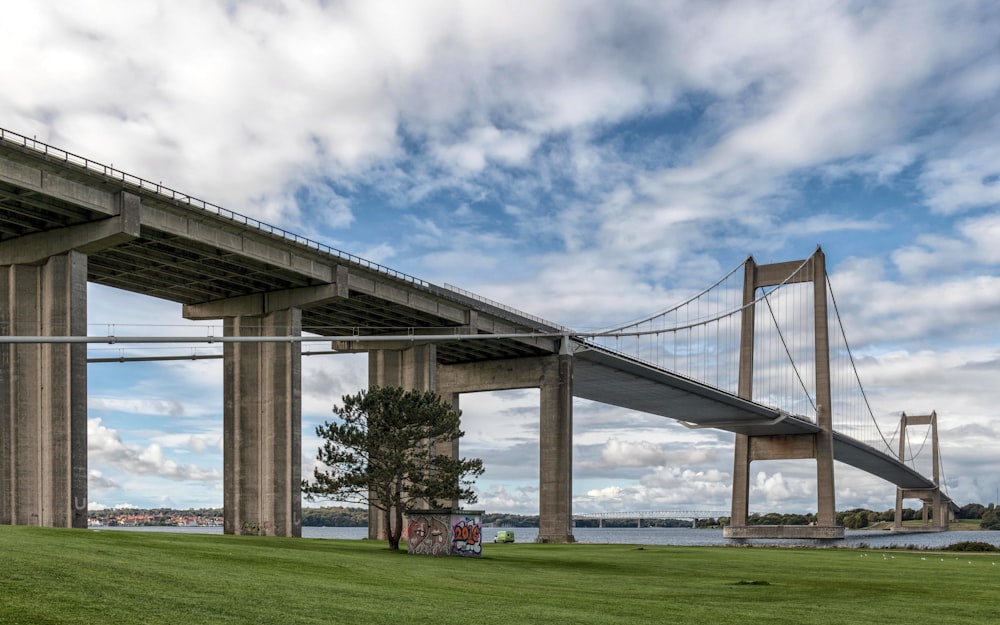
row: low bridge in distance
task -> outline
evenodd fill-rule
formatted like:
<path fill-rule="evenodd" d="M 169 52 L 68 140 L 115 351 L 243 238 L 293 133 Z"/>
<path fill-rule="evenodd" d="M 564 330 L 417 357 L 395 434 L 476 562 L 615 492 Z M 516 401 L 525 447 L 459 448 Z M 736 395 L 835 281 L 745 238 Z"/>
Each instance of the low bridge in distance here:
<path fill-rule="evenodd" d="M 637 527 L 643 527 L 642 521 L 670 519 L 690 520 L 693 526 L 698 520 L 709 519 L 716 519 L 729 516 L 730 511 L 680 510 L 672 510 L 668 511 L 616 511 L 593 513 L 575 513 L 572 518 L 576 521 L 586 520 L 590 521 L 597 520 L 602 529 L 606 520 L 634 520 Z"/>

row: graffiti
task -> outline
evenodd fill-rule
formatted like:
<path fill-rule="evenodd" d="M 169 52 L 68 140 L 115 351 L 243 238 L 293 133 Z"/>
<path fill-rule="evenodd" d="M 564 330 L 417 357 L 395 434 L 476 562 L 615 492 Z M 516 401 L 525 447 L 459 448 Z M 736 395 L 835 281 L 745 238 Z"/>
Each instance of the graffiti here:
<path fill-rule="evenodd" d="M 478 557 L 482 554 L 481 525 L 480 517 L 457 516 L 452 518 L 452 553 L 456 555 Z"/>
<path fill-rule="evenodd" d="M 422 555 L 443 556 L 456 555 L 470 557 L 480 557 L 482 553 L 482 532 L 481 517 L 478 513 L 437 511 L 414 511 L 408 518 L 406 533 L 408 544 L 408 553 Z"/>
<path fill-rule="evenodd" d="M 443 556 L 450 555 L 450 534 L 446 515 L 422 515 L 411 516 L 407 527 L 408 547 L 408 553 L 424 555 Z"/>
<path fill-rule="evenodd" d="M 257 523 L 253 523 L 244 521 L 241 526 L 240 534 L 244 535 L 263 536 L 267 535 L 271 526 L 271 522 Z"/>

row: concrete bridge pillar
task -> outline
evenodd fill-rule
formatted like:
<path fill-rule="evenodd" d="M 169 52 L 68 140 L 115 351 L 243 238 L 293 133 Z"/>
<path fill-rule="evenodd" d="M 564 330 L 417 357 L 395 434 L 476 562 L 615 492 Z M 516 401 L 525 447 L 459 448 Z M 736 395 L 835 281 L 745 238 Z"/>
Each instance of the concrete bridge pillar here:
<path fill-rule="evenodd" d="M 85 528 L 87 524 L 87 361 L 85 344 L 0 344 L 0 523 Z M 0 243 L 0 334 L 16 336 L 87 336 L 87 289 L 88 255 L 130 241 L 140 234 L 140 204 L 138 196 L 122 192 L 90 195 L 87 200 L 106 209 L 106 217 L 90 222 L 7 239 Z M 20 176 L 32 177 L 39 190 L 50 185 L 65 192 L 70 188 L 44 173 L 16 166 Z"/>
<path fill-rule="evenodd" d="M 251 340 L 244 342 L 225 342 L 224 347 L 224 532 L 229 533 L 246 533 L 295 537 L 301 536 L 301 342 L 258 342 Z M 225 337 L 302 336 L 302 308 L 335 298 L 347 296 L 346 273 L 338 266 L 336 283 L 249 295 L 184 305 L 183 317 L 195 320 L 223 319 Z"/>
<path fill-rule="evenodd" d="M 909 426 L 918 425 L 930 426 L 930 433 L 932 452 L 932 474 L 935 487 L 931 489 L 906 489 L 897 487 L 893 530 L 903 531 L 902 511 L 904 498 L 919 498 L 922 502 L 922 528 L 943 531 L 949 528 L 952 512 L 950 502 L 941 492 L 940 483 L 940 457 L 936 410 L 927 415 L 908 415 L 904 412 L 901 416 L 899 430 L 899 445 L 898 458 L 904 458 L 907 446 L 907 431 Z"/>
<path fill-rule="evenodd" d="M 542 542 L 574 542 L 572 530 L 572 407 L 573 390 L 572 383 L 572 355 L 561 354 L 550 359 L 541 383 L 540 433 L 539 531 L 537 541 Z"/>
<path fill-rule="evenodd" d="M 7 524 L 85 528 L 87 524 L 87 368 L 85 344 L 0 344 L 0 523 Z M 49 257 L 34 264 L 10 264 L 0 266 L 0 334 L 19 336 L 85 336 L 87 332 L 87 256 L 71 250 L 64 254 Z"/>
<path fill-rule="evenodd" d="M 230 534 L 244 533 L 296 537 L 301 536 L 301 344 L 297 342 L 279 343 L 238 342 L 224 344 L 224 532 Z M 225 337 L 296 336 L 301 335 L 301 310 L 293 308 L 257 315 L 232 316 L 224 319 Z"/>
<path fill-rule="evenodd" d="M 401 349 L 383 349 L 369 351 L 369 387 L 399 387 L 409 390 L 426 391 L 437 390 L 437 367 L 436 346 L 432 344 L 424 344 Z M 369 505 L 368 514 L 368 539 L 373 540 L 386 540 L 387 534 L 382 511 Z M 439 448 L 437 453 L 445 453 L 453 457 L 458 456 L 458 440 L 444 448 Z M 447 399 L 458 409 L 457 394 Z"/>
<path fill-rule="evenodd" d="M 570 353 L 549 356 L 477 362 L 457 365 L 439 365 L 438 370 L 438 391 L 442 396 L 456 398 L 459 393 L 535 388 L 540 388 L 539 532 L 537 541 L 560 543 L 574 542 L 572 530 L 572 434 L 573 362 Z"/>
<path fill-rule="evenodd" d="M 820 431 L 814 434 L 779 436 L 750 436 L 737 434 L 735 442 L 732 502 L 730 525 L 723 530 L 726 537 L 737 538 L 759 537 L 764 538 L 790 537 L 790 530 L 780 527 L 748 527 L 750 465 L 753 460 L 816 459 L 817 525 L 800 531 L 802 535 L 796 537 L 843 538 L 843 528 L 836 525 L 836 517 L 828 326 L 825 255 L 819 249 L 807 260 L 758 266 L 751 257 L 745 264 L 738 395 L 746 399 L 753 399 L 754 310 L 755 295 L 758 288 L 788 283 L 811 282 L 813 287 L 814 338 L 815 342 L 816 421 Z"/>

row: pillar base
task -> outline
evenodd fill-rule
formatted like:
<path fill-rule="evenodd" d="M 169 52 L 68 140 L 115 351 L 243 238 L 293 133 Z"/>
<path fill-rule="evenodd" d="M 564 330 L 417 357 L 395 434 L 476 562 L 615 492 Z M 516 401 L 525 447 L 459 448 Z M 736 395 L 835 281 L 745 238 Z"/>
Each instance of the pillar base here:
<path fill-rule="evenodd" d="M 534 543 L 549 544 L 547 543 L 556 544 L 567 544 L 576 542 L 575 537 L 571 534 L 563 535 L 540 535 L 535 539 Z"/>
<path fill-rule="evenodd" d="M 742 527 L 730 526 L 723 528 L 723 538 L 740 539 L 842 539 L 846 536 L 844 526 L 788 525 L 755 525 Z"/>
<path fill-rule="evenodd" d="M 896 527 L 891 528 L 891 532 L 899 534 L 910 534 L 933 533 L 937 533 L 950 531 L 949 527 L 932 526 L 928 525 L 929 526 L 906 526 L 898 528 Z"/>

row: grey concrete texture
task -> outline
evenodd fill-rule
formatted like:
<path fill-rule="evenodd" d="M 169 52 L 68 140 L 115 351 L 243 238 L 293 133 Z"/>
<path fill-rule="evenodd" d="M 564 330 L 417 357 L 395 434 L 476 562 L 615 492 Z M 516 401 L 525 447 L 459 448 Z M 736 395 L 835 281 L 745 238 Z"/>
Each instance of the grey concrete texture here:
<path fill-rule="evenodd" d="M 87 526 L 87 461 L 86 430 L 87 370 L 85 345 L 27 345 L 0 345 L 0 523 L 83 528 Z M 48 258 L 42 265 L 0 265 L 0 326 L 6 334 L 31 336 L 86 335 L 86 255 L 71 252 L 64 255 Z"/>

